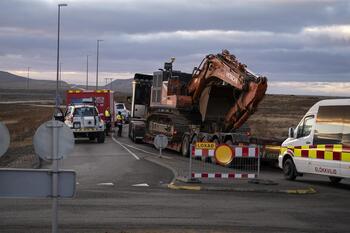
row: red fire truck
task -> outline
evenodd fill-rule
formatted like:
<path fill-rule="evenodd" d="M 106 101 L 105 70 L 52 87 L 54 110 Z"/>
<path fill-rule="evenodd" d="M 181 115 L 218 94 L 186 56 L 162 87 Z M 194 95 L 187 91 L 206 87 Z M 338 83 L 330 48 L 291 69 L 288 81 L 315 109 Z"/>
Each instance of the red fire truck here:
<path fill-rule="evenodd" d="M 67 93 L 66 98 L 66 102 L 67 106 L 71 105 L 84 104 L 92 104 L 96 106 L 99 112 L 99 116 L 106 122 L 105 110 L 109 110 L 111 117 L 111 125 L 114 126 L 114 119 L 115 115 L 114 106 L 113 91 L 109 90 L 68 90 Z"/>

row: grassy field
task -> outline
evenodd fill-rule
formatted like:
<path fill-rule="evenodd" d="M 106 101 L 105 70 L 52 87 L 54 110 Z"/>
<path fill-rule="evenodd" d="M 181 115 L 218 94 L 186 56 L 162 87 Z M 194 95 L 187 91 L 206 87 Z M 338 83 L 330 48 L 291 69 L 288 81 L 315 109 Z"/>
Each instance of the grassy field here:
<path fill-rule="evenodd" d="M 249 118 L 248 123 L 251 129 L 252 136 L 261 139 L 265 139 L 278 144 L 286 138 L 289 127 L 295 127 L 310 107 L 319 100 L 325 99 L 328 97 L 305 96 L 283 95 L 266 95 L 258 107 L 256 113 Z M 0 121 L 6 124 L 9 129 L 11 136 L 11 145 L 9 150 L 0 161 L 0 167 L 10 163 L 19 156 L 34 156 L 34 152 L 32 144 L 32 138 L 37 128 L 44 122 L 52 118 L 53 108 L 34 105 L 14 104 L 0 104 Z M 10 91 L 0 92 L 0 96 L 5 93 L 8 100 L 52 99 L 53 91 L 44 92 L 40 96 L 40 92 L 36 92 L 31 95 L 29 91 L 23 91 L 17 90 L 11 95 Z M 115 101 L 120 102 L 124 102 L 129 108 L 130 104 L 127 101 L 127 95 L 115 94 Z M 16 93 L 22 93 L 20 96 Z"/>
<path fill-rule="evenodd" d="M 24 157 L 24 159 L 31 159 L 29 157 L 33 157 L 34 153 L 32 143 L 32 139 L 34 135 L 37 128 L 44 122 L 48 120 L 52 117 L 52 108 L 34 106 L 17 104 L 0 104 L 0 121 L 5 124 L 8 128 L 10 133 L 11 139 L 11 144 L 9 149 L 7 153 L 1 158 L 0 162 L 0 166 L 4 166 L 10 163 L 15 160 L 20 156 Z"/>
<path fill-rule="evenodd" d="M 284 140 L 288 135 L 288 128 L 291 127 L 295 128 L 301 119 L 311 106 L 320 100 L 329 98 L 330 97 L 312 96 L 306 96 L 284 95 L 266 95 L 260 104 L 256 113 L 250 117 L 247 123 L 250 127 L 253 135 L 258 138 L 268 139 L 273 141 L 280 142 Z"/>

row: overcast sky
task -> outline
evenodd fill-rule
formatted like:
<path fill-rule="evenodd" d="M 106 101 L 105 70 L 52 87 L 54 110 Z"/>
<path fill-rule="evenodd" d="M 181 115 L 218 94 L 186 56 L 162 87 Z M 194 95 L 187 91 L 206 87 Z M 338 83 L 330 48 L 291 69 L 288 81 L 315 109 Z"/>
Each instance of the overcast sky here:
<path fill-rule="evenodd" d="M 203 0 L 199 1 L 191 0 L 71 0 L 64 1 L 50 0 L 0 0 L 0 69 L 22 75 L 29 65 L 31 69 L 31 77 L 36 78 L 54 79 L 56 67 L 57 13 L 57 3 L 67 3 L 68 7 L 61 8 L 61 56 L 63 79 L 73 83 L 84 83 L 86 64 L 86 55 L 90 54 L 90 78 L 94 80 L 96 67 L 96 39 L 103 39 L 100 45 L 100 79 L 102 84 L 105 78 L 131 78 L 135 72 L 151 73 L 172 57 L 176 57 L 175 69 L 191 72 L 206 54 L 219 52 L 223 49 L 228 49 L 234 54 L 254 72 L 269 77 L 269 93 L 281 92 L 303 94 L 333 94 L 350 95 L 350 0 Z"/>

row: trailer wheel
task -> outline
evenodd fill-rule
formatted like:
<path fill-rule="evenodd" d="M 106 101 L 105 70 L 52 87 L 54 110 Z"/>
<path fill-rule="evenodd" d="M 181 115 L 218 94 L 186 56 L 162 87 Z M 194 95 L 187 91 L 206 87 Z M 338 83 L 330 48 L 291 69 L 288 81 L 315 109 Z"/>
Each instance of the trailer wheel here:
<path fill-rule="evenodd" d="M 343 178 L 330 176 L 329 178 L 331 183 L 334 184 L 338 184 L 342 179 Z"/>
<path fill-rule="evenodd" d="M 288 180 L 295 180 L 296 176 L 297 176 L 297 172 L 294 164 L 291 158 L 287 158 L 283 165 L 283 169 L 284 177 Z"/>
<path fill-rule="evenodd" d="M 103 132 L 99 132 L 97 138 L 97 142 L 100 143 L 104 143 L 105 139 L 105 133 Z"/>
<path fill-rule="evenodd" d="M 190 140 L 188 135 L 185 135 L 183 138 L 181 148 L 181 152 L 182 156 L 187 157 L 189 156 L 190 148 Z"/>

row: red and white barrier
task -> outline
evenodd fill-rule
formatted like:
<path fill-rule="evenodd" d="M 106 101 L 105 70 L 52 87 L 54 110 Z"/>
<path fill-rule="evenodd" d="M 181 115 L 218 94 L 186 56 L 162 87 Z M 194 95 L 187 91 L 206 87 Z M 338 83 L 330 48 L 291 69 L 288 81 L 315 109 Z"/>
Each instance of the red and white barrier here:
<path fill-rule="evenodd" d="M 192 176 L 192 178 L 211 178 L 236 179 L 243 179 L 248 178 L 252 179 L 256 178 L 256 174 L 252 173 L 204 173 L 194 173 L 193 171 Z"/>
<path fill-rule="evenodd" d="M 233 154 L 233 156 L 236 157 L 246 157 L 257 158 L 259 155 L 259 149 L 256 147 L 239 147 L 233 146 L 231 147 Z M 195 149 L 195 147 L 192 147 L 192 156 L 195 157 L 214 157 L 215 155 L 215 150 L 209 149 Z"/>

